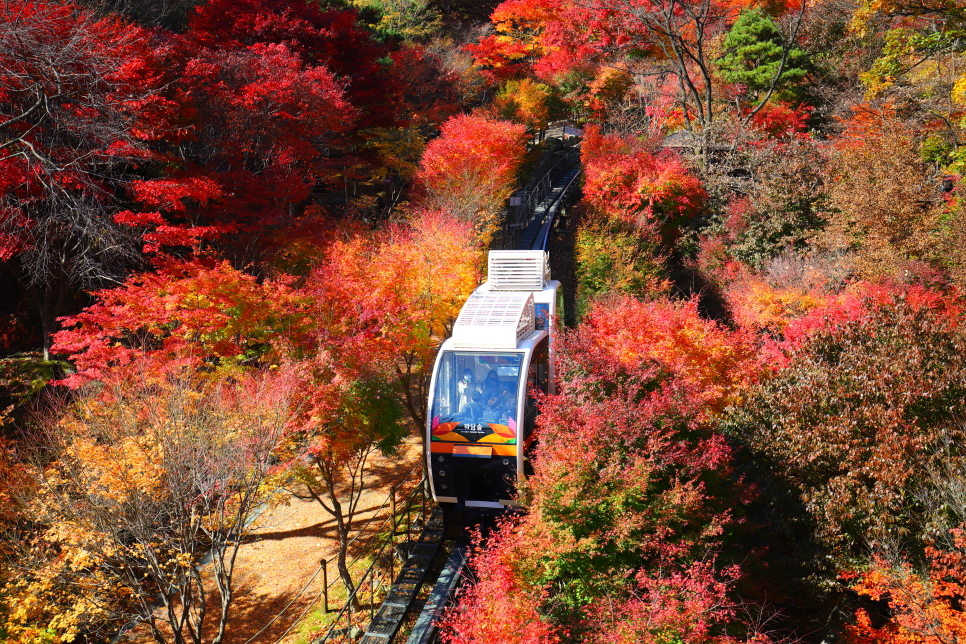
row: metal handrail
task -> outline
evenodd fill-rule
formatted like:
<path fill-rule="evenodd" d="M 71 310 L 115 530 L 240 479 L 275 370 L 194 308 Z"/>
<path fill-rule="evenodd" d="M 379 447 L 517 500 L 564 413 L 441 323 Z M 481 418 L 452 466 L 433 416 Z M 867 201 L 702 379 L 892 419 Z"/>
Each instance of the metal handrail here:
<path fill-rule="evenodd" d="M 579 170 L 563 189 L 549 210 L 554 211 L 554 215 L 547 219 L 541 232 L 541 240 L 540 250 L 546 251 L 549 238 L 549 228 L 554 224 L 559 204 L 563 203 L 572 187 L 577 184 L 577 182 L 580 177 L 581 171 Z"/>
<path fill-rule="evenodd" d="M 503 230 L 504 244 L 508 247 L 513 247 L 516 235 L 513 231 L 525 230 L 533 221 L 536 216 L 536 209 L 551 193 L 555 182 L 570 169 L 579 162 L 579 148 L 569 151 L 554 164 L 536 183 L 528 192 L 526 200 L 514 221 L 505 220 Z"/>
<path fill-rule="evenodd" d="M 382 556 L 389 544 L 393 543 L 393 538 L 399 525 L 397 514 L 393 519 L 389 538 L 384 541 L 374 555 L 373 562 L 357 582 L 354 590 L 347 598 L 346 602 L 333 620 L 321 641 L 325 642 L 330 641 L 331 636 L 344 617 L 347 617 L 347 626 L 350 631 L 352 627 L 352 606 L 357 596 L 367 580 L 370 580 L 369 588 L 370 596 L 370 620 L 374 612 L 374 604 L 371 597 L 375 594 L 375 569 L 380 566 Z M 425 511 L 426 501 L 424 493 L 425 479 L 409 494 L 401 515 L 408 516 L 416 501 L 416 496 L 420 497 L 423 506 L 422 516 L 424 525 L 428 525 L 428 517 Z M 407 532 L 411 532 L 412 521 Z"/>

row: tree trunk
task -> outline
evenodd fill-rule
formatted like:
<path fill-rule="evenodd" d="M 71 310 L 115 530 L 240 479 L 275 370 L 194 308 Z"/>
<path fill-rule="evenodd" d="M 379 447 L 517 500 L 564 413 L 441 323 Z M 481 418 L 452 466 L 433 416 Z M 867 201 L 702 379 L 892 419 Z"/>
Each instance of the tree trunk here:
<path fill-rule="evenodd" d="M 337 559 L 337 568 L 346 588 L 348 597 L 352 597 L 352 604 L 354 608 L 358 609 L 360 605 L 357 596 L 352 596 L 355 590 L 355 586 L 350 573 L 347 562 L 347 554 L 349 531 L 348 527 L 341 516 L 338 519 L 339 551 Z"/>
<path fill-rule="evenodd" d="M 66 279 L 61 279 L 51 286 L 29 286 L 27 291 L 39 314 L 41 326 L 43 359 L 49 360 L 53 334 L 57 331 L 59 324 L 57 320 L 62 310 L 68 291 Z"/>

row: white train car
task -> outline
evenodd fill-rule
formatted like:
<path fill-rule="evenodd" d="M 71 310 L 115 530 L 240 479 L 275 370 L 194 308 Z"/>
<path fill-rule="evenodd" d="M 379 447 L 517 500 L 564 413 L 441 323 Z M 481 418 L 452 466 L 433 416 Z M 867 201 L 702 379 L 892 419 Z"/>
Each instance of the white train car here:
<path fill-rule="evenodd" d="M 426 431 L 428 470 L 433 495 L 445 511 L 496 511 L 514 505 L 518 482 L 526 475 L 536 415 L 534 392 L 554 393 L 554 351 L 551 323 L 557 313 L 559 282 L 550 280 L 548 253 L 541 251 L 490 251 L 488 259 L 488 279 L 469 296 L 454 325 L 452 336 L 441 346 L 432 375 Z"/>

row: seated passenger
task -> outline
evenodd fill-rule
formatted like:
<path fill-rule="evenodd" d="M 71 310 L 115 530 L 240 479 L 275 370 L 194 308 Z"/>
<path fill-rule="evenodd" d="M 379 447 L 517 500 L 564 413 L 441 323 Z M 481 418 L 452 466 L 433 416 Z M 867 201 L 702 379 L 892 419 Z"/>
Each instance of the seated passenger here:
<path fill-rule="evenodd" d="M 495 370 L 490 370 L 482 384 L 480 385 L 479 390 L 482 395 L 484 402 L 488 401 L 491 399 L 499 397 L 503 388 Z"/>
<path fill-rule="evenodd" d="M 516 398 L 515 394 L 511 389 L 510 385 L 505 385 L 502 393 L 500 397 L 500 404 L 503 415 L 508 416 L 514 416 L 516 413 Z"/>
<path fill-rule="evenodd" d="M 472 400 L 472 394 L 476 391 L 474 374 L 470 368 L 464 370 L 462 379 L 457 383 L 458 397 L 458 413 L 465 413 Z"/>
<path fill-rule="evenodd" d="M 471 401 L 464 412 L 468 420 L 475 421 L 479 420 L 484 412 L 484 406 L 482 403 L 482 398 L 479 392 L 473 392 Z"/>

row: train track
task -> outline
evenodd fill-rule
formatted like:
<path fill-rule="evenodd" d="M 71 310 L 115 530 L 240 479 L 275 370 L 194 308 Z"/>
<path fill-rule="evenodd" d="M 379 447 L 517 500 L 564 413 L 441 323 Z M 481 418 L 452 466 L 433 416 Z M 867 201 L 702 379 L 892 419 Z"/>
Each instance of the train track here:
<path fill-rule="evenodd" d="M 385 599 L 359 640 L 360 644 L 391 644 L 397 640 L 405 622 L 418 612 L 405 644 L 433 644 L 439 638 L 439 625 L 445 609 L 451 602 L 462 579 L 467 561 L 468 547 L 465 535 L 455 540 L 445 541 L 442 513 L 437 510 L 410 549 L 408 558 L 393 583 Z M 518 250 L 546 250 L 551 230 L 571 190 L 576 186 L 581 167 L 575 156 L 565 168 L 556 167 L 545 178 L 547 184 L 542 192 L 540 201 L 528 208 L 522 234 L 516 244 Z M 429 583 L 433 585 L 424 601 L 419 601 L 418 596 Z"/>

